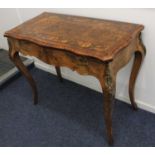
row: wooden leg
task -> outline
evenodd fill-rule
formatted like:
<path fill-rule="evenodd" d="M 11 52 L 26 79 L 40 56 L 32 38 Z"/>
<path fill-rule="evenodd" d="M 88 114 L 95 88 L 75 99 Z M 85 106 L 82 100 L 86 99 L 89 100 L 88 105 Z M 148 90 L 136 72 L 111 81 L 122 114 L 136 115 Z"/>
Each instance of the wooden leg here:
<path fill-rule="evenodd" d="M 137 105 L 135 101 L 134 91 L 136 79 L 137 79 L 138 73 L 140 69 L 142 62 L 143 58 L 143 54 L 142 53 L 137 51 L 136 53 L 135 51 L 135 56 L 133 65 L 130 77 L 129 84 L 129 93 L 130 99 L 132 106 L 133 109 L 135 110 L 139 109 L 137 107 Z"/>
<path fill-rule="evenodd" d="M 109 69 L 106 69 L 105 74 L 104 80 L 101 80 L 100 82 L 102 87 L 103 93 L 103 97 L 104 101 L 103 106 L 104 119 L 105 119 L 106 130 L 108 138 L 108 142 L 111 146 L 113 144 L 113 140 L 112 127 L 112 114 L 113 104 L 115 93 L 115 80 L 112 80 L 115 78 L 113 78 L 108 70 Z"/>
<path fill-rule="evenodd" d="M 63 83 L 63 77 L 62 79 L 61 71 L 59 66 L 57 66 L 55 67 L 57 75 L 61 83 L 62 81 Z"/>
<path fill-rule="evenodd" d="M 112 111 L 113 99 L 114 97 L 112 93 L 111 95 L 111 92 L 105 90 L 105 91 L 103 90 L 104 103 L 103 106 L 104 112 L 104 116 L 106 128 L 108 138 L 108 142 L 111 146 L 113 144 L 113 140 L 112 127 Z"/>
<path fill-rule="evenodd" d="M 33 96 L 34 104 L 37 104 L 38 100 L 38 96 L 37 89 L 35 82 L 32 77 L 28 70 L 27 69 L 22 62 L 19 56 L 19 53 L 18 52 L 14 52 L 10 51 L 9 54 L 10 59 L 12 60 L 15 65 L 21 72 L 26 78 L 28 81 L 31 87 L 33 92 Z"/>

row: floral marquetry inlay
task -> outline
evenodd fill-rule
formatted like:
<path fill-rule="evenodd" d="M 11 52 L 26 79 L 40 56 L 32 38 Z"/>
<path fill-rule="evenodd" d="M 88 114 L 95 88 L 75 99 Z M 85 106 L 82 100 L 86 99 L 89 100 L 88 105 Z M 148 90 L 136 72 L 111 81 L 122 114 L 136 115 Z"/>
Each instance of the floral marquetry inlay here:
<path fill-rule="evenodd" d="M 64 49 L 72 52 L 76 54 L 93 57 L 105 61 L 112 60 L 119 51 L 128 45 L 135 36 L 143 29 L 142 25 L 133 24 L 121 22 L 105 20 L 97 19 L 82 17 L 72 16 L 50 13 L 44 13 L 24 23 L 10 31 L 6 32 L 4 36 L 11 37 L 18 39 L 24 39 L 38 44 L 44 46 L 48 47 L 52 47 Z"/>

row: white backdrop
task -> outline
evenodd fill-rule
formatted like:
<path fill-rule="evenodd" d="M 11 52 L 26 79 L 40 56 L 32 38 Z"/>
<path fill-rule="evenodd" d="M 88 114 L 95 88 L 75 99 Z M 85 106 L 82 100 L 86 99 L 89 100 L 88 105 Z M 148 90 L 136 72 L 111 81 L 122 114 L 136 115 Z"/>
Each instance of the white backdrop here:
<path fill-rule="evenodd" d="M 115 20 L 131 22 L 143 24 L 145 26 L 145 30 L 143 32 L 143 40 L 145 45 L 147 49 L 147 55 L 144 62 L 137 81 L 135 92 L 136 100 L 140 108 L 153 112 L 155 112 L 155 19 L 155 9 L 0 9 L 0 47 L 3 48 L 8 49 L 6 40 L 3 36 L 4 32 L 9 29 L 21 23 L 26 20 L 35 16 L 44 11 L 48 11 L 53 12 L 69 14 L 85 16 L 100 18 Z M 128 83 L 132 62 L 132 60 L 126 67 L 119 72 L 117 79 L 117 88 L 116 97 L 129 103 L 128 94 Z M 68 79 L 86 86 L 98 91 L 102 91 L 101 90 L 99 83 L 94 77 L 86 76 L 81 76 L 74 72 L 64 67 L 62 70 L 64 77 Z M 36 61 L 36 66 L 48 71 L 54 73 L 54 69 L 52 67 L 38 61 Z"/>

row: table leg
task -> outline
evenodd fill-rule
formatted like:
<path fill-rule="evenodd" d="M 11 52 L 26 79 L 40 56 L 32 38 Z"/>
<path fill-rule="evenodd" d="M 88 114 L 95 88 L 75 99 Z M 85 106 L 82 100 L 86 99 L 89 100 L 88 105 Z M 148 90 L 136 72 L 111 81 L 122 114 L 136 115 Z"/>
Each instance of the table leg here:
<path fill-rule="evenodd" d="M 56 72 L 58 77 L 61 83 L 63 81 L 62 74 L 61 76 L 61 71 L 59 66 L 55 66 Z"/>
<path fill-rule="evenodd" d="M 112 127 L 112 114 L 113 104 L 115 93 L 115 81 L 113 80 L 114 78 L 112 77 L 110 72 L 108 68 L 107 68 L 105 72 L 105 76 L 104 76 L 103 80 L 100 81 L 102 87 L 103 93 L 103 97 L 104 101 L 103 106 L 104 119 L 105 119 L 106 130 L 108 138 L 108 142 L 111 146 L 113 144 L 113 140 Z"/>
<path fill-rule="evenodd" d="M 38 100 L 38 96 L 37 89 L 35 82 L 32 77 L 28 70 L 24 65 L 19 56 L 19 53 L 15 51 L 10 50 L 9 52 L 9 56 L 12 61 L 15 65 L 21 72 L 25 77 L 28 81 L 31 87 L 33 92 L 33 96 L 34 104 L 37 104 Z"/>
<path fill-rule="evenodd" d="M 113 98 L 114 98 L 113 94 L 110 93 L 112 92 L 106 91 L 103 92 L 104 102 L 103 106 L 104 112 L 104 116 L 105 122 L 107 133 L 108 138 L 108 142 L 110 145 L 113 144 L 113 140 L 112 127 L 112 106 Z"/>
<path fill-rule="evenodd" d="M 143 57 L 143 53 L 139 51 L 137 51 L 136 53 L 135 51 L 135 56 L 133 65 L 130 77 L 129 84 L 129 93 L 130 99 L 132 106 L 133 109 L 136 110 L 137 110 L 137 105 L 135 101 L 134 91 L 136 79 L 137 79 L 138 73 L 140 69 L 142 63 Z"/>

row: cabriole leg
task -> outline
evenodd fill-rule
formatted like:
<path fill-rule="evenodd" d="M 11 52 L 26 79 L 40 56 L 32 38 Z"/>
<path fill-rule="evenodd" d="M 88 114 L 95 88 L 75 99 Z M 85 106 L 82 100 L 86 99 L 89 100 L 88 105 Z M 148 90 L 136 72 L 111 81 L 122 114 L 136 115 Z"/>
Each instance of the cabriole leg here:
<path fill-rule="evenodd" d="M 103 111 L 105 123 L 108 140 L 108 142 L 111 146 L 113 144 L 113 140 L 112 127 L 112 112 L 115 93 L 115 80 L 113 79 L 116 79 L 112 77 L 110 71 L 108 67 L 105 70 L 105 74 L 103 80 L 100 80 L 101 86 L 102 86 L 103 94 L 103 101 L 104 99 L 103 107 Z"/>
<path fill-rule="evenodd" d="M 19 53 L 20 52 L 15 51 L 10 42 L 8 40 L 9 44 L 9 56 L 11 60 L 20 71 L 25 77 L 28 81 L 31 87 L 33 92 L 33 96 L 34 104 L 37 104 L 38 102 L 38 97 L 37 88 L 35 82 L 32 77 L 28 70 L 24 65 L 20 58 Z"/>
<path fill-rule="evenodd" d="M 144 57 L 142 52 L 138 51 L 136 53 L 135 51 L 135 56 L 133 65 L 130 77 L 129 84 L 129 95 L 132 106 L 133 109 L 136 110 L 137 110 L 137 105 L 135 101 L 134 91 L 135 87 L 136 80 L 141 66 L 143 60 L 143 56 Z"/>

